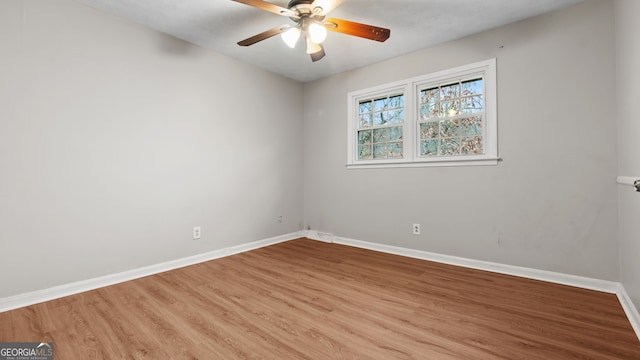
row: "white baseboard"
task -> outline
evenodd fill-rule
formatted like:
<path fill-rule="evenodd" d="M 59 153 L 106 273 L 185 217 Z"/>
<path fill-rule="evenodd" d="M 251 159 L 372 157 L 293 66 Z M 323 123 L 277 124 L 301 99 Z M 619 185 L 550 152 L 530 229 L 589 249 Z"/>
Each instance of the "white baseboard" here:
<path fill-rule="evenodd" d="M 334 236 L 330 233 L 309 230 L 292 233 L 230 247 L 171 261 L 113 274 L 4 298 L 0 298 L 0 312 L 7 311 L 79 293 L 144 277 L 175 269 L 200 263 L 260 248 L 303 237 L 322 242 L 333 243 L 436 262 L 516 276 L 616 294 L 636 334 L 640 340 L 640 315 L 621 283 L 554 272 L 490 262 L 446 255 Z"/>
<path fill-rule="evenodd" d="M 313 231 L 308 231 L 306 237 L 310 239 L 339 244 L 398 255 L 441 263 L 509 275 L 549 282 L 609 293 L 616 294 L 636 334 L 640 341 L 640 315 L 621 283 L 567 274 L 529 268 L 471 259 L 399 247 L 381 244 L 335 236 L 329 233 L 320 233 Z"/>
<path fill-rule="evenodd" d="M 306 232 L 297 232 L 288 234 L 221 249 L 188 257 L 113 274 L 72 283 L 4 298 L 0 298 L 0 312 L 11 310 L 83 292 L 140 278 L 151 275 L 232 255 L 303 237 L 306 235 Z"/>
<path fill-rule="evenodd" d="M 631 324 L 635 332 L 640 340 L 640 314 L 623 286 L 620 283 L 619 290 L 617 296 Z"/>
<path fill-rule="evenodd" d="M 458 266 L 527 278 L 599 291 L 615 294 L 618 290 L 620 284 L 615 282 L 573 275 L 504 264 L 465 258 L 387 245 L 334 236 L 332 241 L 335 243 L 403 256 Z"/>

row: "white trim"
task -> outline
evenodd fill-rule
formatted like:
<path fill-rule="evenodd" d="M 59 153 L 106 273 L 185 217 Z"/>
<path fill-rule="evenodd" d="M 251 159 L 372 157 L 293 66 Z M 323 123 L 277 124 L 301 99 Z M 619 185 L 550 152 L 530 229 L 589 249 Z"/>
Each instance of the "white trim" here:
<path fill-rule="evenodd" d="M 361 90 L 349 92 L 347 96 L 348 105 L 347 138 L 347 156 L 346 169 L 410 167 L 467 166 L 494 166 L 498 164 L 497 132 L 497 58 L 492 58 L 487 60 L 465 65 Z M 477 77 L 482 77 L 484 102 L 483 115 L 483 155 L 440 156 L 426 157 L 418 156 L 419 149 L 418 118 L 418 101 L 420 89 L 428 85 L 434 85 L 445 82 Z M 404 96 L 404 111 L 405 116 L 403 124 L 394 124 L 403 126 L 403 145 L 404 157 L 400 159 L 382 159 L 358 160 L 358 143 L 359 119 L 357 111 L 360 100 L 374 98 L 378 96 L 386 96 L 395 92 L 402 92 Z"/>
<path fill-rule="evenodd" d="M 58 286 L 46 289 L 34 291 L 4 298 L 0 298 L 0 312 L 11 310 L 91 290 L 132 280 L 212 260 L 284 242 L 305 236 L 307 232 L 296 232 L 270 238 L 221 249 L 205 253 L 152 265 L 117 273 Z"/>
<path fill-rule="evenodd" d="M 257 249 L 303 237 L 313 240 L 344 245 L 452 265 L 539 280 L 609 293 L 616 294 L 626 315 L 630 322 L 633 329 L 640 340 L 640 315 L 622 284 L 615 282 L 535 269 L 459 257 L 375 243 L 335 236 L 331 233 L 308 230 L 283 235 L 217 250 L 184 258 L 104 276 L 13 296 L 0 298 L 0 313 L 11 310 L 128 281 L 240 253 Z"/>
<path fill-rule="evenodd" d="M 375 243 L 340 237 L 334 237 L 334 243 L 398 255 L 452 265 L 504 274 L 572 286 L 615 294 L 619 291 L 620 284 L 615 282 L 548 271 L 484 261 L 429 252 Z"/>
<path fill-rule="evenodd" d="M 617 296 L 625 313 L 631 324 L 631 325 L 640 341 L 640 314 L 623 286 L 620 284 L 617 294 Z"/>
<path fill-rule="evenodd" d="M 346 164 L 346 169 L 364 169 L 387 168 L 402 168 L 425 167 L 446 167 L 469 166 L 494 166 L 503 159 L 499 158 L 481 158 L 454 159 L 449 158 L 447 159 L 433 159 L 433 161 L 421 161 L 417 160 L 412 162 L 391 162 L 369 163 Z"/>
<path fill-rule="evenodd" d="M 348 120 L 347 124 L 348 142 L 348 163 L 352 164 L 363 163 L 360 161 L 356 161 L 358 152 L 357 149 L 359 143 L 355 140 L 358 132 L 359 119 L 355 115 L 358 110 L 360 100 L 365 99 L 375 98 L 379 96 L 388 96 L 391 94 L 402 94 L 404 97 L 404 111 L 405 117 L 403 123 L 393 124 L 395 126 L 402 126 L 404 143 L 406 146 L 406 140 L 410 138 L 409 133 L 407 119 L 410 115 L 410 108 L 407 108 L 407 102 L 413 103 L 413 98 L 409 84 L 404 81 L 399 81 L 393 83 L 382 85 L 367 89 L 348 93 Z M 369 129 L 374 129 L 375 127 L 372 122 L 372 127 Z M 384 162 L 389 160 L 381 160 Z M 397 158 L 395 161 L 399 161 Z"/>
<path fill-rule="evenodd" d="M 617 295 L 620 303 L 636 335 L 640 341 L 640 314 L 621 283 L 549 271 L 472 259 L 447 255 L 363 241 L 331 235 L 333 243 L 355 247 L 392 254 L 474 269 L 515 276 L 598 291 Z M 311 237 L 307 236 L 307 238 L 315 240 Z"/>

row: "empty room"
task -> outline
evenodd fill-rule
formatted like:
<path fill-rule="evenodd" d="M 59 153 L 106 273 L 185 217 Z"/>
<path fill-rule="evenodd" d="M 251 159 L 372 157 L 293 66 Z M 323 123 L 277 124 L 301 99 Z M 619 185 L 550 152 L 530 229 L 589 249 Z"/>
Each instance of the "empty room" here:
<path fill-rule="evenodd" d="M 640 2 L 635 0 L 155 0 L 0 0 L 0 360 L 99 359 L 368 359 L 640 359 L 640 143 L 640 115 L 634 107 L 640 96 Z"/>

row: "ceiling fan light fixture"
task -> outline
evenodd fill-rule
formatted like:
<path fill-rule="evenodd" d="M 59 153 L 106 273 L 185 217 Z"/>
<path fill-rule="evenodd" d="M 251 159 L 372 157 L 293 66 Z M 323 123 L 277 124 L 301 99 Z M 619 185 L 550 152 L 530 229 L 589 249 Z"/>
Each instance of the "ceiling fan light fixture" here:
<path fill-rule="evenodd" d="M 317 44 L 321 44 L 326 39 L 327 35 L 327 30 L 324 25 L 316 22 L 314 22 L 310 24 L 308 28 L 308 32 L 312 41 Z"/>
<path fill-rule="evenodd" d="M 297 27 L 292 27 L 281 34 L 281 37 L 287 46 L 291 48 L 294 48 L 300 36 L 301 30 Z"/>
<path fill-rule="evenodd" d="M 311 55 L 312 62 L 316 62 L 324 58 L 326 54 L 322 45 L 327 36 L 327 31 L 335 32 L 381 42 L 386 41 L 390 36 L 390 29 L 334 18 L 326 18 L 328 12 L 340 5 L 343 0 L 290 0 L 286 8 L 275 4 L 272 0 L 231 0 L 246 5 L 290 18 L 295 24 L 283 25 L 272 28 L 238 42 L 238 46 L 249 46 L 280 34 L 287 47 L 294 48 L 304 32 L 307 54 Z"/>
<path fill-rule="evenodd" d="M 307 41 L 307 48 L 306 53 L 309 54 L 314 54 L 318 52 L 322 51 L 322 47 L 317 43 L 314 42 L 311 38 L 311 36 L 307 36 L 306 43 Z"/>

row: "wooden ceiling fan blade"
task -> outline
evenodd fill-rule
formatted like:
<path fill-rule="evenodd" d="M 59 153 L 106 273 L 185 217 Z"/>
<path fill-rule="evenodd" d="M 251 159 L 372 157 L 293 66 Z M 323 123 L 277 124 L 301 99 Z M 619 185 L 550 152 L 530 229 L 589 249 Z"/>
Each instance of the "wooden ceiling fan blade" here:
<path fill-rule="evenodd" d="M 390 37 L 390 30 L 385 28 L 378 27 L 340 19 L 331 18 L 324 20 L 327 30 L 346 34 L 377 41 L 383 42 Z"/>
<path fill-rule="evenodd" d="M 231 0 L 233 1 L 255 7 L 264 10 L 280 15 L 298 18 L 298 16 L 292 11 L 288 9 L 266 1 L 260 0 Z"/>
<path fill-rule="evenodd" d="M 315 53 L 311 54 L 310 55 L 312 62 L 316 62 L 320 60 L 326 55 L 323 47 L 320 45 L 321 50 Z"/>
<path fill-rule="evenodd" d="M 266 39 L 270 38 L 283 32 L 292 27 L 288 25 L 281 25 L 258 34 L 243 40 L 237 43 L 238 45 L 243 46 L 249 46 Z"/>
<path fill-rule="evenodd" d="M 319 14 L 321 15 L 325 15 L 332 10 L 336 8 L 342 4 L 343 0 L 315 0 L 312 5 L 312 8 L 320 7 L 322 9 Z"/>

